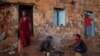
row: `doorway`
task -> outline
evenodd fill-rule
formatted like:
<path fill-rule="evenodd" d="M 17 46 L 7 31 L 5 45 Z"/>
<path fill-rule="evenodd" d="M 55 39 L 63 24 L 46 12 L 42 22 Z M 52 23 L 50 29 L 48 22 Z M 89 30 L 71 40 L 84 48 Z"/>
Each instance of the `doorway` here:
<path fill-rule="evenodd" d="M 30 32 L 32 37 L 33 35 L 34 37 L 34 33 L 32 32 L 34 32 L 33 27 L 33 6 L 29 5 L 19 5 L 19 20 L 20 22 L 20 18 L 22 13 L 21 13 L 23 10 L 26 11 L 28 17 L 29 15 L 31 26 L 31 32 Z"/>

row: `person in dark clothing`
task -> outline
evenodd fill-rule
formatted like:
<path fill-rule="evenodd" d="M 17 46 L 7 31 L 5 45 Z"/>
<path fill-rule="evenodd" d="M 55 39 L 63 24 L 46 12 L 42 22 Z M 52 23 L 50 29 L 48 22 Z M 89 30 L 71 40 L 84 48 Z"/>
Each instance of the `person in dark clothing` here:
<path fill-rule="evenodd" d="M 47 39 L 42 42 L 40 46 L 40 51 L 42 52 L 46 52 L 46 55 L 49 56 L 50 54 L 51 46 L 52 48 L 51 42 L 53 38 L 52 36 L 47 36 Z"/>
<path fill-rule="evenodd" d="M 87 52 L 87 47 L 83 40 L 82 40 L 80 35 L 78 34 L 76 34 L 74 35 L 75 39 L 74 38 L 75 42 L 73 45 L 73 49 L 76 53 L 75 52 L 75 56 L 81 56 Z"/>

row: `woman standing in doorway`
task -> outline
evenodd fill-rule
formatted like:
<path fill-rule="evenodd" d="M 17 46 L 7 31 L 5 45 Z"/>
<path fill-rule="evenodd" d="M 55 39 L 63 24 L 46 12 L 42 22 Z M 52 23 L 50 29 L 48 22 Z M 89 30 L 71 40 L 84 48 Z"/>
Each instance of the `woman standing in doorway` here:
<path fill-rule="evenodd" d="M 30 37 L 31 33 L 30 35 L 31 28 L 30 19 L 26 14 L 26 11 L 22 11 L 22 16 L 20 18 L 20 38 L 22 47 L 24 47 L 28 45 L 30 45 Z"/>

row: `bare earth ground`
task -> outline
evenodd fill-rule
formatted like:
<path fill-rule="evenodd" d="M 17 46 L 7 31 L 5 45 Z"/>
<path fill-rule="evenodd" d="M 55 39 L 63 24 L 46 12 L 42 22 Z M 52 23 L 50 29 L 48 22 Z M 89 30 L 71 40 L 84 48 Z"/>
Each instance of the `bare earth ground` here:
<path fill-rule="evenodd" d="M 23 52 L 23 56 L 39 56 L 39 51 L 38 46 L 39 46 L 37 41 L 33 40 L 31 41 L 31 45 L 24 48 Z M 1 53 L 0 52 L 0 56 L 19 56 L 17 49 L 16 48 L 16 53 L 10 55 L 10 54 L 7 53 L 9 52 Z"/>
<path fill-rule="evenodd" d="M 46 55 L 41 55 L 41 53 L 39 51 L 39 45 L 40 41 L 38 40 L 37 39 L 37 38 L 31 40 L 31 45 L 24 48 L 23 51 L 23 56 L 44 56 Z M 66 50 L 62 50 L 66 53 L 65 54 L 64 56 L 74 56 L 74 55 L 73 51 L 68 48 L 66 49 L 67 48 L 63 48 Z M 9 55 L 8 52 L 4 53 L 0 53 L 0 56 L 20 56 L 17 51 L 17 50 L 16 48 L 16 53 Z M 93 53 L 89 52 L 91 53 L 89 53 L 84 56 L 100 56 L 100 53 L 99 52 Z M 67 49 L 68 52 L 66 52 Z M 0 47 L 1 49 L 1 44 Z"/>

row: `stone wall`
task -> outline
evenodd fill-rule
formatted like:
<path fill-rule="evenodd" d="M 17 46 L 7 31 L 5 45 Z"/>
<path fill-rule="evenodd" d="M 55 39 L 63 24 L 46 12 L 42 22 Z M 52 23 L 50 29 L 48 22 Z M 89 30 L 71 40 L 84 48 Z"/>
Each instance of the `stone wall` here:
<path fill-rule="evenodd" d="M 33 10 L 35 9 L 35 11 L 33 13 L 34 20 L 35 34 L 40 33 L 40 34 L 44 34 L 43 31 L 47 32 L 45 31 L 47 30 L 43 28 L 47 28 L 48 31 L 53 31 L 51 32 L 55 34 L 54 35 L 60 34 L 64 37 L 68 37 L 64 35 L 68 35 L 70 36 L 74 33 L 81 33 L 79 34 L 84 35 L 84 24 L 83 15 L 84 11 L 93 11 L 93 12 L 95 15 L 95 22 L 96 26 L 95 31 L 96 29 L 96 34 L 100 35 L 99 30 L 100 32 L 99 26 L 100 28 L 99 23 L 100 25 L 99 20 L 100 17 L 99 16 L 100 11 L 99 10 L 100 6 L 99 8 L 100 4 L 97 2 L 100 2 L 100 1 L 90 0 L 92 1 L 81 0 L 83 1 L 78 0 L 74 2 L 76 3 L 73 5 L 72 5 L 70 0 L 65 3 L 66 2 L 62 2 L 65 0 L 54 0 L 56 1 L 50 0 L 41 0 L 37 2 L 36 5 Z M 66 25 L 65 27 L 57 27 L 52 25 L 53 13 L 53 9 L 56 8 L 65 8 L 66 12 Z M 60 29 L 62 28 L 62 30 Z M 59 30 L 56 30 L 57 29 Z M 62 33 L 64 34 L 61 34 Z"/>
<path fill-rule="evenodd" d="M 17 39 L 16 34 L 16 29 L 18 25 L 18 11 L 17 6 L 13 5 L 15 6 L 8 4 L 4 4 L 4 5 L 0 7 L 0 33 L 5 32 L 6 32 L 6 37 L 5 41 L 1 42 L 6 44 L 8 44 L 6 45 L 13 43 L 11 42 L 16 41 L 13 39 Z M 17 25 L 17 26 L 16 27 L 16 25 Z"/>
<path fill-rule="evenodd" d="M 43 35 L 45 31 L 46 32 L 48 30 L 48 31 L 51 31 L 54 35 L 57 35 L 58 34 L 58 35 L 61 34 L 63 37 L 66 37 L 66 35 L 70 36 L 71 37 L 73 33 L 80 33 L 81 35 L 84 35 L 84 20 L 83 20 L 83 13 L 84 13 L 84 11 L 93 11 L 94 14 L 95 14 L 95 24 L 96 24 L 95 30 L 96 30 L 96 33 L 97 35 L 100 35 L 100 29 L 99 28 L 100 28 L 99 24 L 100 24 L 99 19 L 100 17 L 99 17 L 99 14 L 100 14 L 99 8 L 100 9 L 100 4 L 99 3 L 100 1 L 98 0 L 97 2 L 96 0 L 92 0 L 90 1 L 90 0 L 81 0 L 82 1 L 78 0 L 77 1 L 75 0 L 75 4 L 71 4 L 71 0 L 65 1 L 65 0 L 55 0 L 54 2 L 53 0 L 34 0 L 34 1 L 31 0 L 28 3 L 31 3 L 31 1 L 32 1 L 32 3 L 34 3 L 34 5 L 33 5 L 33 18 L 34 20 L 33 21 L 34 21 L 34 25 L 33 24 L 35 32 L 34 35 L 36 35 L 37 36 L 40 33 L 40 35 Z M 53 19 L 53 10 L 54 8 L 65 8 L 65 11 L 66 11 L 66 26 L 65 27 L 56 27 L 56 26 L 53 26 L 53 24 L 52 24 L 52 19 Z M 18 19 L 18 15 L 16 16 L 16 14 L 18 14 L 18 10 L 16 10 L 16 8 L 19 9 L 17 8 L 18 6 L 15 5 L 15 8 L 14 8 L 14 5 L 13 6 L 9 6 L 11 8 L 10 11 L 12 12 L 13 11 L 13 14 L 10 15 L 12 16 L 11 18 L 13 20 L 12 17 L 14 18 L 16 18 L 14 19 L 15 20 L 15 22 L 14 21 L 12 21 L 12 23 L 10 22 L 10 24 L 13 24 L 13 22 L 14 22 L 14 24 L 17 24 L 18 22 L 16 22 L 16 20 L 19 21 L 17 20 Z M 22 2 L 22 3 L 26 3 L 26 2 Z M 3 5 L 1 8 L 4 7 Z M 8 11 L 7 13 L 9 13 Z M 13 17 L 12 15 L 14 15 Z M 8 15 L 9 16 L 10 14 Z M 44 29 L 47 28 L 47 29 Z M 6 8 L 6 6 L 5 7 Z M 3 11 L 1 10 L 1 11 Z M 15 13 L 17 13 L 15 14 Z M 5 19 L 5 20 L 7 20 Z M 48 28 L 50 28 L 48 29 Z M 8 0 L 7 0 L 8 1 Z M 16 1 L 17 1 L 17 0 Z M 12 9 L 13 8 L 13 9 Z M 12 9 L 12 10 L 11 9 Z M 15 10 L 15 11 L 14 10 Z M 7 17 L 7 16 L 6 16 Z M 9 19 L 10 20 L 10 19 Z M 16 19 L 16 20 L 15 20 Z M 15 22 L 16 22 L 16 23 Z M 6 24 L 7 24 L 7 23 Z M 15 25 L 14 25 L 15 26 Z M 57 30 L 56 29 L 57 29 Z M 61 34 L 62 33 L 62 34 Z"/>

